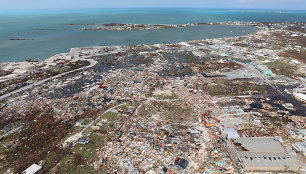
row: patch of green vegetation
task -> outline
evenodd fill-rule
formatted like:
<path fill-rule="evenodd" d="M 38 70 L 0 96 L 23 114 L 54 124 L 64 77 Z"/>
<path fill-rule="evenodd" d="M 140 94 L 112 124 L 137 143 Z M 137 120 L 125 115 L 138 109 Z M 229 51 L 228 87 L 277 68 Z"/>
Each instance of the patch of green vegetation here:
<path fill-rule="evenodd" d="M 69 68 L 67 67 L 61 67 L 57 69 L 54 71 L 60 72 L 64 72 L 69 70 Z"/>
<path fill-rule="evenodd" d="M 73 154 L 65 156 L 60 162 L 60 167 L 58 168 L 58 172 L 60 173 L 75 174 L 93 174 L 97 173 L 97 171 L 85 161 L 91 161 L 96 155 L 96 150 L 101 147 L 104 143 L 104 137 L 96 134 L 92 134 L 89 138 L 90 139 L 89 143 L 84 145 L 80 144 L 78 144 L 72 149 L 70 150 L 74 153 Z"/>
<path fill-rule="evenodd" d="M 6 159 L 9 160 L 15 159 L 19 157 L 24 155 L 25 153 L 26 155 L 26 151 L 25 147 L 19 147 L 21 146 L 14 148 L 10 148 L 5 151 Z"/>
<path fill-rule="evenodd" d="M 58 170 L 58 173 L 75 174 L 93 174 L 98 172 L 94 170 L 93 167 L 90 166 L 84 162 L 82 163 L 84 164 L 77 164 L 77 161 L 75 159 L 75 155 L 68 155 L 70 156 L 65 156 L 60 163 L 61 165 Z"/>
<path fill-rule="evenodd" d="M 277 62 L 273 62 L 267 63 L 266 64 L 273 72 L 274 73 L 278 75 L 282 75 L 290 77 L 294 77 L 296 76 L 295 73 L 295 68 L 294 66 L 284 62 L 275 61 Z"/>
<path fill-rule="evenodd" d="M 93 121 L 90 119 L 85 119 L 84 123 L 81 125 L 87 125 L 91 123 Z"/>
<path fill-rule="evenodd" d="M 45 158 L 46 163 L 45 164 L 43 167 L 42 172 L 43 173 L 47 172 L 48 171 L 54 167 L 62 158 L 65 155 L 66 151 L 61 149 L 53 151 L 52 151 L 47 154 Z"/>
<path fill-rule="evenodd" d="M 44 166 L 44 168 L 48 168 L 54 166 L 54 163 L 52 163 L 53 160 L 51 159 L 53 159 L 57 156 L 56 152 L 51 152 L 46 155 L 46 160 L 45 158 L 46 162 Z"/>
<path fill-rule="evenodd" d="M 73 165 L 69 165 L 67 168 L 66 173 L 69 174 L 93 174 L 97 172 L 97 171 L 94 170 L 94 168 L 88 165 L 81 165 L 71 164 Z"/>
<path fill-rule="evenodd" d="M 112 123 L 118 118 L 118 114 L 113 112 L 109 112 L 111 111 L 104 113 L 102 117 L 100 118 L 105 119 L 106 119 L 111 123 Z"/>
<path fill-rule="evenodd" d="M 80 144 L 78 144 L 74 147 L 73 151 L 76 153 L 80 154 L 80 155 L 88 160 L 96 155 L 96 150 L 104 144 L 104 137 L 96 134 L 93 134 L 89 137 L 90 141 L 89 143 L 84 145 Z"/>
<path fill-rule="evenodd" d="M 2 154 L 6 152 L 7 150 L 8 149 L 4 147 L 2 142 L 1 144 L 0 142 L 0 154 Z"/>
<path fill-rule="evenodd" d="M 126 105 L 122 105 L 120 106 L 114 108 L 116 109 L 123 109 L 127 107 Z"/>
<path fill-rule="evenodd" d="M 4 154 L 8 152 L 10 150 L 8 149 L 3 146 L 6 142 L 6 139 L 3 139 L 0 143 L 0 154 Z"/>

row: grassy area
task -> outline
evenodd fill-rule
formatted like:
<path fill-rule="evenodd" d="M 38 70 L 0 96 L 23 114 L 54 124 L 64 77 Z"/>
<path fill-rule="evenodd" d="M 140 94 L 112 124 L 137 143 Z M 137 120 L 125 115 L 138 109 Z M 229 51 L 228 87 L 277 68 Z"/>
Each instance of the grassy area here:
<path fill-rule="evenodd" d="M 67 67 L 61 67 L 53 71 L 58 72 L 65 72 L 69 70 L 69 68 Z"/>
<path fill-rule="evenodd" d="M 96 134 L 92 134 L 90 137 L 90 141 L 89 143 L 84 145 L 80 144 L 78 144 L 74 147 L 73 151 L 78 154 L 79 154 L 88 160 L 96 155 L 96 149 L 100 147 L 104 142 L 104 137 Z"/>
<path fill-rule="evenodd" d="M 4 152 L 8 150 L 2 145 L 5 143 L 1 141 L 0 144 L 0 154 L 4 153 Z"/>
<path fill-rule="evenodd" d="M 295 68 L 294 66 L 284 62 L 280 62 L 276 61 L 278 62 L 271 62 L 266 64 L 274 73 L 278 75 L 282 75 L 290 77 L 295 77 Z"/>
<path fill-rule="evenodd" d="M 94 133 L 89 137 L 90 141 L 88 144 L 76 144 L 73 149 L 71 149 L 72 154 L 63 157 L 60 162 L 60 166 L 58 167 L 57 168 L 57 173 L 78 174 L 93 174 L 98 172 L 91 166 L 89 166 L 87 162 L 89 162 L 93 160 L 93 159 L 96 155 L 97 149 L 99 149 L 104 143 L 104 136 L 102 136 Z M 113 112 L 107 112 L 102 115 L 101 119 L 105 119 L 109 120 L 109 124 L 113 123 L 118 117 L 118 114 Z M 47 163 L 45 164 L 48 166 L 55 166 L 55 164 L 50 160 L 48 159 L 53 159 L 54 154 L 50 153 L 52 154 L 48 154 L 48 156 L 46 159 Z M 83 128 L 77 127 L 75 127 L 72 133 L 67 135 L 64 139 L 64 140 L 71 136 L 72 135 L 79 132 Z M 88 124 L 93 120 L 89 119 L 86 119 L 84 123 L 84 125 Z M 124 104 L 123 106 L 116 107 L 119 108 L 126 107 Z M 50 161 L 52 162 L 47 162 Z"/>
<path fill-rule="evenodd" d="M 0 155 L 3 155 L 9 153 L 10 149 L 5 148 L 3 145 L 7 142 L 6 139 L 3 139 L 0 143 Z"/>
<path fill-rule="evenodd" d="M 90 119 L 85 119 L 84 123 L 81 125 L 87 125 L 91 123 L 93 121 Z"/>
<path fill-rule="evenodd" d="M 118 114 L 113 112 L 109 112 L 111 111 L 104 113 L 101 118 L 103 119 L 107 119 L 110 123 L 110 124 L 114 122 L 118 117 Z"/>
<path fill-rule="evenodd" d="M 5 156 L 4 160 L 5 159 L 7 160 L 11 160 L 15 159 L 17 154 L 20 155 L 25 153 L 25 151 L 24 147 L 18 148 L 12 147 L 8 148 L 4 147 L 4 143 L 5 144 L 10 141 L 15 139 L 15 138 L 18 133 L 19 132 L 16 132 L 12 134 L 8 136 L 7 136 L 0 141 L 0 156 Z M 0 158 L 0 165 L 2 161 Z M 0 172 L 1 174 L 1 169 Z"/>
<path fill-rule="evenodd" d="M 20 147 L 16 148 L 2 149 L 4 150 L 3 153 L 6 157 L 4 158 L 7 160 L 13 160 L 17 158 L 19 156 L 24 155 L 26 154 L 26 150 L 25 147 Z M 2 147 L 4 148 L 3 145 Z"/>
<path fill-rule="evenodd" d="M 60 167 L 58 168 L 58 172 L 60 173 L 75 174 L 93 174 L 98 172 L 91 166 L 87 164 L 89 163 L 86 163 L 93 160 L 93 159 L 96 155 L 97 149 L 101 147 L 104 143 L 104 137 L 96 134 L 93 134 L 89 137 L 90 141 L 89 143 L 84 145 L 80 144 L 78 144 L 72 149 L 71 150 L 73 154 L 65 156 L 60 162 Z"/>
<path fill-rule="evenodd" d="M 77 144 L 71 149 L 69 150 L 73 153 L 72 154 L 64 156 L 59 162 L 60 166 L 56 167 L 56 173 L 79 174 L 93 174 L 98 172 L 93 168 L 93 167 L 89 165 L 92 160 L 96 157 L 97 149 L 99 149 L 104 143 L 104 139 L 105 137 L 100 134 L 93 133 L 89 138 L 90 142 L 87 144 Z M 107 119 L 110 121 L 109 124 L 113 123 L 118 117 L 118 114 L 113 112 L 107 112 L 102 115 L 101 119 Z M 55 166 L 52 159 L 53 159 L 54 154 L 50 154 L 46 159 L 47 163 L 46 162 L 46 166 Z M 79 132 L 83 128 L 77 127 L 75 127 L 72 133 L 66 136 L 64 139 L 66 139 L 72 135 Z M 84 123 L 84 124 L 88 124 L 93 120 L 89 119 L 86 119 Z M 120 106 L 117 108 L 126 107 L 124 104 L 123 106 Z M 91 130 L 89 130 L 89 132 L 94 132 Z M 53 170 L 52 172 L 48 172 L 50 173 L 54 172 Z M 52 162 L 47 162 L 50 161 Z"/>
<path fill-rule="evenodd" d="M 128 107 L 126 105 L 122 105 L 114 108 L 117 109 L 123 109 Z"/>
<path fill-rule="evenodd" d="M 46 156 L 44 160 L 46 161 L 46 162 L 41 171 L 41 173 L 45 173 L 50 170 L 55 166 L 56 166 L 58 162 L 62 159 L 62 157 L 66 154 L 67 150 L 62 149 L 58 148 L 60 149 L 54 149 L 54 150 L 49 152 Z"/>
<path fill-rule="evenodd" d="M 74 156 L 72 155 L 68 155 L 70 156 L 65 156 L 60 163 L 62 165 L 58 168 L 58 172 L 56 173 L 76 174 L 93 174 L 98 172 L 94 170 L 93 167 L 90 166 L 86 164 L 77 165 L 79 164 L 75 163 Z"/>
<path fill-rule="evenodd" d="M 44 166 L 44 168 L 49 168 L 55 166 L 56 164 L 53 159 L 56 158 L 57 155 L 56 152 L 51 152 L 46 155 L 46 160 L 45 158 L 46 162 Z"/>

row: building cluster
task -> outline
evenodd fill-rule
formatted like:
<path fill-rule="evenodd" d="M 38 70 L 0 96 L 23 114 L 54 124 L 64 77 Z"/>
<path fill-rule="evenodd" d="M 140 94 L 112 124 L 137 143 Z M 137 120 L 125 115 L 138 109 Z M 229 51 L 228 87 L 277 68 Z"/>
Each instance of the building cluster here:
<path fill-rule="evenodd" d="M 215 131 L 211 134 L 207 132 L 204 136 L 202 130 L 198 130 L 199 125 L 183 121 L 170 123 L 165 121 L 158 122 L 153 120 L 134 119 L 122 120 L 122 124 L 118 123 L 119 131 L 113 136 L 113 140 L 99 150 L 97 159 L 94 163 L 95 168 L 102 168 L 110 171 L 116 171 L 126 173 L 150 172 L 151 171 L 164 173 L 169 172 L 177 173 L 186 170 L 193 172 L 202 172 L 206 171 L 217 172 L 224 172 L 233 170 L 226 148 L 225 142 L 219 131 Z M 208 142 L 204 139 L 209 139 Z"/>

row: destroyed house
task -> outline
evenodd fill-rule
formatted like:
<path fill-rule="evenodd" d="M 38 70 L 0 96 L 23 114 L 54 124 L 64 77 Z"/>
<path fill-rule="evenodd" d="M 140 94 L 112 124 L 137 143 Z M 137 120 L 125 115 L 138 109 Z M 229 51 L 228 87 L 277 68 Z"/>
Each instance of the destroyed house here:
<path fill-rule="evenodd" d="M 177 157 L 174 164 L 177 168 L 184 170 L 188 165 L 188 161 L 182 158 Z"/>

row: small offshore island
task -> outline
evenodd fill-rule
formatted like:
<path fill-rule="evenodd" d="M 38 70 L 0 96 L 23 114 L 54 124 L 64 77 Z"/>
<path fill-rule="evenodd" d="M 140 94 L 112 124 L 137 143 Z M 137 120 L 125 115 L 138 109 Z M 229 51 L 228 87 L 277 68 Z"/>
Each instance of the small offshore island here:
<path fill-rule="evenodd" d="M 121 31 L 140 30 L 148 30 L 157 29 L 159 30 L 173 28 L 180 28 L 192 26 L 209 25 L 218 25 L 215 23 L 210 23 L 212 24 L 206 23 L 195 23 L 191 24 L 175 25 L 157 24 L 128 24 L 114 23 L 111 23 L 107 24 L 102 24 L 103 27 L 94 27 L 82 28 L 82 30 L 92 30 L 111 31 Z M 94 25 L 92 24 L 84 24 L 87 25 Z M 74 24 L 69 24 L 72 25 Z"/>
<path fill-rule="evenodd" d="M 179 43 L 126 46 L 100 46 L 72 48 L 69 53 L 61 53 L 39 62 L 30 59 L 24 62 L 2 63 L 0 75 L 1 137 L 0 159 L 1 163 L 0 172 L 5 173 L 15 172 L 20 173 L 32 167 L 44 173 L 168 173 L 240 173 L 255 171 L 305 173 L 305 152 L 302 147 L 305 146 L 306 98 L 306 22 L 224 22 L 222 23 L 200 23 L 180 25 L 154 25 L 110 23 L 94 29 L 97 24 L 89 24 L 82 30 L 137 30 L 160 29 L 201 25 L 246 25 L 258 28 L 256 33 L 243 36 L 188 41 Z"/>
<path fill-rule="evenodd" d="M 35 40 L 32 38 L 10 38 L 10 40 Z"/>

